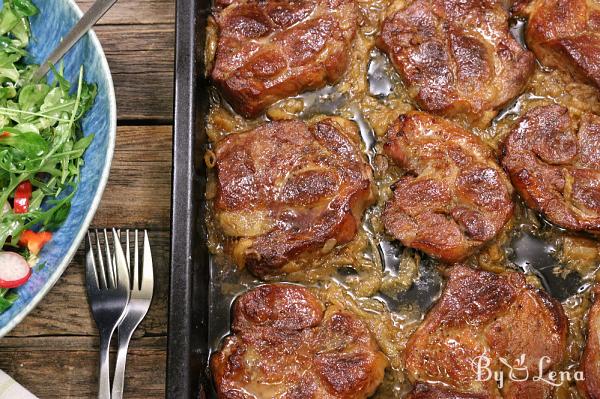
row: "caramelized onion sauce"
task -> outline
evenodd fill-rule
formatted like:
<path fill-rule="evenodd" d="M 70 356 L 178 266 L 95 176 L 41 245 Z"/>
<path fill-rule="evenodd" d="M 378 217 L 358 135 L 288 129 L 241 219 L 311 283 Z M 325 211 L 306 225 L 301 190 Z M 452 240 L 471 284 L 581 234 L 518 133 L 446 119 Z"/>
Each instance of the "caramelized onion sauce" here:
<path fill-rule="evenodd" d="M 385 13 L 403 6 L 402 2 L 390 0 L 358 0 L 361 16 L 361 25 L 355 41 L 350 65 L 343 79 L 335 85 L 280 101 L 267 110 L 264 116 L 249 121 L 235 113 L 214 88 L 210 88 L 210 108 L 206 123 L 209 140 L 213 143 L 225 135 L 248 130 L 266 121 L 296 118 L 306 119 L 319 114 L 338 115 L 355 121 L 360 129 L 366 155 L 373 169 L 379 196 L 378 203 L 366 212 L 362 230 L 352 242 L 332 249 L 315 264 L 304 264 L 301 258 L 293 269 L 300 270 L 272 279 L 311 286 L 322 300 L 340 305 L 357 313 L 370 328 L 391 365 L 374 398 L 401 398 L 411 389 L 403 370 L 402 354 L 408 338 L 423 318 L 427 310 L 440 296 L 444 266 L 420 253 L 403 247 L 385 234 L 381 218 L 383 206 L 391 194 L 390 186 L 404 173 L 382 154 L 382 139 L 390 123 L 400 115 L 416 108 L 387 57 L 375 48 L 374 42 Z M 589 287 L 595 282 L 600 262 L 600 246 L 596 237 L 574 234 L 551 225 L 517 199 L 515 216 L 496 239 L 466 261 L 472 266 L 499 273 L 515 269 L 525 273 L 530 283 L 544 289 L 561 301 L 570 322 L 569 355 L 565 370 L 575 370 L 584 344 L 585 316 L 590 305 Z M 556 103 L 566 106 L 576 117 L 585 112 L 600 114 L 600 104 L 594 88 L 574 81 L 566 73 L 546 69 L 538 63 L 535 72 L 522 95 L 506 106 L 486 129 L 475 129 L 458 120 L 496 150 L 520 115 L 535 106 Z M 209 170 L 206 196 L 208 245 L 211 253 L 211 273 L 209 326 L 211 350 L 216 350 L 229 329 L 229 312 L 236 295 L 262 283 L 244 270 L 238 270 L 225 253 L 232 240 L 220 231 L 211 208 L 215 193 L 214 156 L 208 145 L 206 159 Z M 216 24 L 210 18 L 207 30 L 206 59 L 209 72 L 216 47 Z M 566 382 L 556 393 L 557 398 L 578 398 L 573 382 Z M 522 44 L 525 22 L 514 19 L 510 31 Z"/>

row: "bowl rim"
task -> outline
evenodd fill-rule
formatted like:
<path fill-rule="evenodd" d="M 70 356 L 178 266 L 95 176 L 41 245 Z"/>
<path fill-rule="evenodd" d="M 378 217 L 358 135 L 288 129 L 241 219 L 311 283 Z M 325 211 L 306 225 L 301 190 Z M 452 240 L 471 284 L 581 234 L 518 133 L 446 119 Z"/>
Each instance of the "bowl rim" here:
<path fill-rule="evenodd" d="M 104 165 L 95 195 L 87 213 L 76 236 L 63 259 L 56 269 L 42 287 L 22 309 L 4 326 L 0 330 L 0 339 L 4 336 L 21 322 L 37 305 L 54 286 L 62 275 L 71 262 L 83 239 L 94 217 L 104 192 L 108 179 L 113 157 L 115 145 L 117 124 L 117 117 L 116 100 L 112 76 L 108 62 L 100 42 L 94 30 L 92 28 L 88 33 L 90 39 L 93 47 L 97 50 L 100 55 L 100 63 L 103 70 L 107 71 L 107 85 L 109 108 L 109 120 L 108 143 L 106 153 L 106 161 Z M 65 0 L 65 1 L 75 12 L 80 19 L 83 13 L 74 0 Z"/>

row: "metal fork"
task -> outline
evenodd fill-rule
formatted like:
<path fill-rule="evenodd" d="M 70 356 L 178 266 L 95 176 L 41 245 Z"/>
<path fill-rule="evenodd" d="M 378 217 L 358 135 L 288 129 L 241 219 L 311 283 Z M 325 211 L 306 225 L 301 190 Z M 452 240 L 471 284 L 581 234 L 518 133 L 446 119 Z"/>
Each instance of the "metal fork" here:
<path fill-rule="evenodd" d="M 130 273 L 133 281 L 130 298 L 125 315 L 118 328 L 119 345 L 112 390 L 112 399 L 121 399 L 123 395 L 124 385 L 124 378 L 126 359 L 128 348 L 133 333 L 145 316 L 150 306 L 152 298 L 154 285 L 153 268 L 150 246 L 146 229 L 144 232 L 143 255 L 142 263 L 141 279 L 139 275 L 138 248 L 138 231 L 137 228 L 134 233 L 133 263 L 131 263 L 130 252 L 129 230 L 126 230 L 126 236 L 127 262 L 130 268 Z"/>
<path fill-rule="evenodd" d="M 88 299 L 94 319 L 98 328 L 100 337 L 99 357 L 99 386 L 98 399 L 110 399 L 109 357 L 110 341 L 115 330 L 125 313 L 130 294 L 129 285 L 130 285 L 126 259 L 117 234 L 116 230 L 112 229 L 114 252 L 114 259 L 110 247 L 107 232 L 104 228 L 104 247 L 100 244 L 99 231 L 95 230 L 96 252 L 94 248 L 92 234 L 88 232 L 89 249 L 86 256 L 86 282 Z M 107 257 L 103 259 L 103 251 Z"/>

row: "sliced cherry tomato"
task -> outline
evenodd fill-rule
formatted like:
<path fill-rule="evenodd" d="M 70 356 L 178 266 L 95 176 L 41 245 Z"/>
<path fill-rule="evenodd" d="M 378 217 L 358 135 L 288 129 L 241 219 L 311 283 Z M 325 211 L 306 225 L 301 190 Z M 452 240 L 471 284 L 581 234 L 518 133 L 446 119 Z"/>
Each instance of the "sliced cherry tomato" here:
<path fill-rule="evenodd" d="M 52 233 L 47 231 L 41 232 L 35 232 L 31 230 L 24 230 L 19 240 L 19 245 L 23 246 L 28 248 L 30 252 L 36 255 L 40 252 L 43 247 L 52 237 Z"/>
<path fill-rule="evenodd" d="M 28 213 L 29 205 L 32 193 L 32 186 L 30 181 L 24 181 L 17 186 L 14 197 L 14 204 L 13 208 L 15 213 Z"/>

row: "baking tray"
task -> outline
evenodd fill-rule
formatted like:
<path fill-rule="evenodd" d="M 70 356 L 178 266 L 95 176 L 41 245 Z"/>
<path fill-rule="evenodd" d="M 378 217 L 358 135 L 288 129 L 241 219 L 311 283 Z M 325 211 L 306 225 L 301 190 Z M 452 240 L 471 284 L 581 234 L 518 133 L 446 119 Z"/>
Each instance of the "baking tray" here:
<path fill-rule="evenodd" d="M 205 124 L 209 101 L 209 84 L 204 74 L 204 51 L 206 24 L 210 9 L 211 0 L 177 0 L 176 15 L 176 65 L 173 146 L 173 170 L 169 313 L 166 397 L 170 399 L 203 399 L 216 397 L 207 370 L 211 347 L 215 346 L 229 326 L 229 308 L 233 297 L 224 293 L 220 288 L 221 277 L 215 277 L 211 283 L 211 262 L 206 241 L 204 197 L 207 171 L 203 156 L 207 143 Z M 556 264 L 547 243 L 522 231 L 512 241 L 513 256 L 511 261 L 518 269 L 537 275 L 546 290 L 561 301 L 583 287 L 580 281 L 572 275 L 558 279 L 552 271 Z M 402 297 L 385 299 L 387 303 L 412 302 L 424 311 L 430 306 L 441 286 L 438 276 L 423 261 L 418 280 Z M 378 246 L 386 269 L 398 263 L 395 244 L 382 241 Z M 246 281 L 250 286 L 259 283 Z"/>
<path fill-rule="evenodd" d="M 210 7 L 210 0 L 176 0 L 175 104 L 174 109 L 171 242 L 167 372 L 166 397 L 174 399 L 207 398 L 206 390 L 208 386 L 205 372 L 208 359 L 208 307 L 209 261 L 203 225 L 204 217 L 202 203 L 204 195 L 206 178 L 206 168 L 202 158 L 206 137 L 203 123 L 208 104 L 206 85 L 203 73 L 203 54 L 205 26 Z"/>

